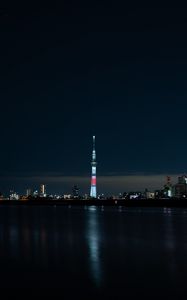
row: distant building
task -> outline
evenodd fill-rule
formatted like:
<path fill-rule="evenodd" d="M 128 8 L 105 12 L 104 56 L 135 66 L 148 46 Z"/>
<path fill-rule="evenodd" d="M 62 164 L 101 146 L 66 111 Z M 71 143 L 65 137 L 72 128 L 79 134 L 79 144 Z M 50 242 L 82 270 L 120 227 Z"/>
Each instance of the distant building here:
<path fill-rule="evenodd" d="M 187 191 L 186 186 L 185 184 L 179 184 L 179 183 L 175 185 L 175 187 L 174 191 L 175 197 L 179 198 L 183 197 L 187 195 Z"/>
<path fill-rule="evenodd" d="M 145 194 L 145 198 L 148 199 L 154 199 L 155 197 L 155 193 L 154 192 L 146 191 Z"/>
<path fill-rule="evenodd" d="M 46 185 L 45 184 L 41 184 L 40 187 L 40 196 L 42 197 L 46 197 Z"/>
<path fill-rule="evenodd" d="M 10 191 L 10 194 L 9 199 L 12 200 L 19 200 L 19 196 L 16 192 L 12 191 Z"/>
<path fill-rule="evenodd" d="M 164 198 L 165 198 L 164 191 L 162 190 L 155 190 L 154 195 L 155 195 L 155 199 Z"/>
<path fill-rule="evenodd" d="M 31 188 L 28 188 L 26 191 L 26 195 L 27 197 L 32 196 L 33 192 Z"/>
<path fill-rule="evenodd" d="M 72 195 L 70 194 L 64 194 L 63 198 L 64 196 L 64 199 L 71 199 L 72 197 Z"/>
<path fill-rule="evenodd" d="M 187 176 L 185 175 L 180 176 L 178 178 L 178 182 L 174 187 L 174 196 L 177 198 L 186 197 L 187 195 Z"/>
<path fill-rule="evenodd" d="M 171 178 L 172 177 L 168 176 L 166 178 L 166 184 L 164 186 L 163 193 L 164 197 L 169 198 L 173 196 L 174 195 L 173 190 L 173 186 L 171 182 Z"/>
<path fill-rule="evenodd" d="M 34 198 L 35 197 L 38 197 L 38 190 L 35 190 L 33 193 Z"/>
<path fill-rule="evenodd" d="M 181 175 L 183 176 L 179 176 L 178 179 L 178 184 L 187 184 L 187 176 L 185 175 Z"/>
<path fill-rule="evenodd" d="M 128 193 L 127 192 L 123 192 L 123 194 L 122 199 L 126 199 L 128 197 Z"/>
<path fill-rule="evenodd" d="M 142 195 L 142 193 L 140 192 L 129 192 L 128 195 L 128 199 L 141 199 Z"/>
<path fill-rule="evenodd" d="M 73 197 L 74 198 L 78 198 L 79 196 L 79 187 L 78 189 L 77 185 L 74 185 L 72 189 Z"/>

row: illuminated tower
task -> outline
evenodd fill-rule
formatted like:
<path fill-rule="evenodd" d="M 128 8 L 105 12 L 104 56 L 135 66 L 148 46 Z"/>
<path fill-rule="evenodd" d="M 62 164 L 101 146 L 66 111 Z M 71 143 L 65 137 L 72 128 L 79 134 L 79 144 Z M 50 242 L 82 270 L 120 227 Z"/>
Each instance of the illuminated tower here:
<path fill-rule="evenodd" d="M 92 168 L 91 182 L 90 197 L 95 198 L 97 197 L 96 186 L 96 163 L 97 165 L 96 161 L 96 157 L 95 144 L 95 136 L 93 136 L 93 143 L 92 158 L 91 164 Z"/>

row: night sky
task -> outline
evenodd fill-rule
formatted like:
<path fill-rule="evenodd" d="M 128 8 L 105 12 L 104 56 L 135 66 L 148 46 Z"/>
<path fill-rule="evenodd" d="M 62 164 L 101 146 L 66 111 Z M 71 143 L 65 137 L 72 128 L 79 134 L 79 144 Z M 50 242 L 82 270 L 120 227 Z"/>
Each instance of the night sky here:
<path fill-rule="evenodd" d="M 48 191 L 69 192 L 73 184 L 78 184 L 82 192 L 89 192 L 91 165 L 92 135 L 96 135 L 98 192 L 119 192 L 131 189 L 155 188 L 164 183 L 165 175 L 177 176 L 187 171 L 186 155 L 187 151 L 186 126 L 187 100 L 187 20 L 185 7 L 163 7 L 143 6 L 140 2 L 131 6 L 119 6 L 116 1 L 111 5 L 107 2 L 76 2 L 68 1 L 56 6 L 51 7 L 17 6 L 0 8 L 0 79 L 1 121 L 0 131 L 1 141 L 0 170 L 0 188 L 3 192 L 13 188 L 20 192 L 31 186 L 36 186 L 40 183 L 47 183 Z"/>

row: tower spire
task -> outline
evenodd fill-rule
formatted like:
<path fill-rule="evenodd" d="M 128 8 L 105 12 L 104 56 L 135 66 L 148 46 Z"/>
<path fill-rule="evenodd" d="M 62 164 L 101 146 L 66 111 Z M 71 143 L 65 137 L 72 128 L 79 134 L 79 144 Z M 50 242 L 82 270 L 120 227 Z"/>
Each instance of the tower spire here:
<path fill-rule="evenodd" d="M 93 143 L 92 158 L 91 164 L 92 168 L 91 178 L 91 182 L 90 197 L 95 198 L 97 197 L 96 184 L 96 164 L 97 166 L 96 157 L 95 142 L 95 136 L 93 136 Z"/>
<path fill-rule="evenodd" d="M 93 136 L 93 150 L 95 150 L 95 136 Z"/>

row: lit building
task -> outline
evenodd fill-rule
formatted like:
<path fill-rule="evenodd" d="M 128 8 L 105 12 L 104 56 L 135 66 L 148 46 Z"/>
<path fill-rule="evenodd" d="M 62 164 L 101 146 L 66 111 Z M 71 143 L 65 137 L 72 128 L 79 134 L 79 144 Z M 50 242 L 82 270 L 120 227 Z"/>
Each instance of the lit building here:
<path fill-rule="evenodd" d="M 46 185 L 42 184 L 40 186 L 40 196 L 42 197 L 46 197 Z"/>
<path fill-rule="evenodd" d="M 97 166 L 96 158 L 95 141 L 95 136 L 93 136 L 93 142 L 92 159 L 91 164 L 92 168 L 91 179 L 91 183 L 90 196 L 91 198 L 95 198 L 97 197 L 96 182 L 96 164 Z"/>
<path fill-rule="evenodd" d="M 167 176 L 166 179 L 166 185 L 165 183 L 163 191 L 164 197 L 166 197 L 171 198 L 173 195 L 173 187 L 172 185 L 170 176 Z"/>
<path fill-rule="evenodd" d="M 10 194 L 9 199 L 12 200 L 19 200 L 19 196 L 16 192 L 12 191 L 10 191 Z"/>
<path fill-rule="evenodd" d="M 187 195 L 187 176 L 185 175 L 178 177 L 178 182 L 174 187 L 174 193 L 175 197 L 179 198 L 182 197 L 186 197 Z"/>
<path fill-rule="evenodd" d="M 38 191 L 36 189 L 33 193 L 34 198 L 35 197 L 38 197 Z"/>
<path fill-rule="evenodd" d="M 66 199 L 71 199 L 72 198 L 71 194 L 64 194 L 63 198 Z"/>
<path fill-rule="evenodd" d="M 145 198 L 148 199 L 154 199 L 155 197 L 155 193 L 154 192 L 146 191 L 145 194 Z"/>

